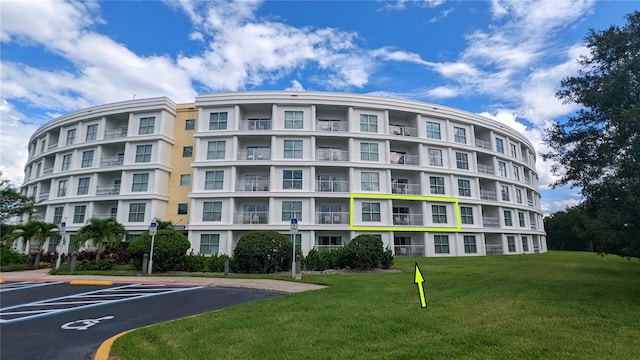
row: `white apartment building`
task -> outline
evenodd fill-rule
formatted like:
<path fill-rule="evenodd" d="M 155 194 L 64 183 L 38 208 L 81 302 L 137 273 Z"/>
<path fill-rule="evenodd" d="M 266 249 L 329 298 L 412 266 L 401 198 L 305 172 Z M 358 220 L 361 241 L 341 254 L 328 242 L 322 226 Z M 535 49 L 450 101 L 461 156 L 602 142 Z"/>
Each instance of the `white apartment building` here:
<path fill-rule="evenodd" d="M 39 128 L 30 139 L 23 191 L 37 199 L 37 218 L 52 223 L 67 222 L 67 232 L 72 235 L 91 217 L 113 217 L 126 226 L 130 239 L 147 229 L 153 218 L 169 220 L 190 239 L 194 252 L 204 254 L 231 253 L 241 235 L 252 229 L 269 229 L 289 234 L 291 218 L 299 220 L 295 241 L 304 251 L 343 246 L 360 233 L 376 234 L 398 256 L 457 256 L 547 252 L 533 145 L 517 131 L 485 117 L 456 109 L 416 101 L 342 93 L 271 91 L 200 94 L 193 103 L 177 105 L 167 98 L 140 99 L 87 108 L 56 118 Z"/>

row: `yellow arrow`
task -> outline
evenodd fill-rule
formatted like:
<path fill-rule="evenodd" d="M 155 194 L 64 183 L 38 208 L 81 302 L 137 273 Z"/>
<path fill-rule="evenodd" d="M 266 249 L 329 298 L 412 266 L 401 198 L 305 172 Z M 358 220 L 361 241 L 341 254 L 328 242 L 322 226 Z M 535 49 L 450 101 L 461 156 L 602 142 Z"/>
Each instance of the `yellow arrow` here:
<path fill-rule="evenodd" d="M 426 308 L 427 307 L 427 303 L 425 297 L 423 285 L 424 279 L 418 266 L 417 261 L 415 264 L 415 273 L 414 282 L 417 284 L 422 308 Z"/>

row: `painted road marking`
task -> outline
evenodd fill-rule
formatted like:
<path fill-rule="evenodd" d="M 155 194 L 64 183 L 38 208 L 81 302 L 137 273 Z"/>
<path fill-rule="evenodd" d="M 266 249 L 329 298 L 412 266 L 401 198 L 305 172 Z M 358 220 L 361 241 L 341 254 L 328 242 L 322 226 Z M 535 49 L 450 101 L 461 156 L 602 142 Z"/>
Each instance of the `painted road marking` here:
<path fill-rule="evenodd" d="M 86 319 L 69 322 L 61 326 L 62 329 L 69 330 L 78 330 L 83 331 L 93 326 L 98 324 L 101 320 L 109 320 L 114 318 L 114 316 L 106 316 L 101 318 L 93 319 Z"/>
<path fill-rule="evenodd" d="M 82 293 L 17 305 L 0 308 L 0 323 L 8 324 L 77 310 L 112 304 L 155 296 L 193 290 L 203 288 L 203 286 L 191 287 L 185 287 L 154 285 L 129 284 L 121 286 Z"/>
<path fill-rule="evenodd" d="M 59 284 L 63 282 L 41 282 L 23 281 L 21 282 L 15 282 L 5 283 L 0 285 L 0 293 L 5 292 L 26 289 L 50 285 Z"/>

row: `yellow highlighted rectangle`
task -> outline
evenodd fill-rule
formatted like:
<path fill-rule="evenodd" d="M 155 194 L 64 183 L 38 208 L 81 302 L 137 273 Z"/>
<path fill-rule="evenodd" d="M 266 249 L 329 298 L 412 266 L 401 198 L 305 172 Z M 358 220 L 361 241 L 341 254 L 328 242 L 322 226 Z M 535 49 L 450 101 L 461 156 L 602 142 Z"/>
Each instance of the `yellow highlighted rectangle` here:
<path fill-rule="evenodd" d="M 105 286 L 109 286 L 113 285 L 113 281 L 103 280 L 72 280 L 68 283 L 70 283 L 70 285 L 92 285 Z"/>
<path fill-rule="evenodd" d="M 380 194 L 360 193 L 352 193 L 350 196 L 350 230 L 357 231 L 417 231 L 440 232 L 459 232 L 461 228 L 461 218 L 459 208 L 459 202 L 458 198 L 448 197 L 441 197 L 414 195 Z M 453 203 L 454 207 L 456 223 L 456 227 L 411 227 L 395 226 L 391 227 L 385 226 L 371 226 L 363 227 L 354 225 L 354 208 L 355 198 L 364 198 L 384 200 L 388 199 L 441 202 Z"/>

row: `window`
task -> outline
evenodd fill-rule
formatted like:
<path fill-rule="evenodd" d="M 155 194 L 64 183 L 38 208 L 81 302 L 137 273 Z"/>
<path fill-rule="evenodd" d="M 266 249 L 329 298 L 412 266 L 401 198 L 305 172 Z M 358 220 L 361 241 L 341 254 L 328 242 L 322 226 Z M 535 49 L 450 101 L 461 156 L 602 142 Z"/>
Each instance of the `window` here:
<path fill-rule="evenodd" d="M 442 205 L 432 205 L 432 219 L 433 223 L 447 223 L 447 221 L 446 206 Z"/>
<path fill-rule="evenodd" d="M 284 140 L 284 158 L 293 159 L 303 159 L 303 140 Z"/>
<path fill-rule="evenodd" d="M 520 174 L 519 167 L 514 165 L 513 168 L 514 179 L 518 181 L 520 181 Z"/>
<path fill-rule="evenodd" d="M 76 129 L 71 129 L 67 131 L 67 134 L 66 145 L 71 145 L 75 143 L 76 131 Z"/>
<path fill-rule="evenodd" d="M 226 141 L 208 141 L 207 154 L 207 159 L 225 159 L 225 155 Z"/>
<path fill-rule="evenodd" d="M 201 234 L 200 245 L 200 254 L 205 255 L 217 255 L 219 251 L 219 234 Z"/>
<path fill-rule="evenodd" d="M 360 117 L 360 131 L 365 132 L 372 132 L 377 133 L 378 131 L 377 116 L 375 115 L 371 115 L 361 114 Z"/>
<path fill-rule="evenodd" d="M 283 189 L 302 189 L 302 170 L 283 170 Z"/>
<path fill-rule="evenodd" d="M 58 185 L 58 191 L 57 195 L 58 197 L 62 197 L 66 196 L 66 193 L 68 180 L 64 179 L 66 180 L 59 180 Z"/>
<path fill-rule="evenodd" d="M 469 168 L 468 154 L 464 153 L 456 152 L 456 165 L 458 169 L 461 169 L 468 170 Z"/>
<path fill-rule="evenodd" d="M 219 113 L 210 113 L 209 126 L 209 130 L 223 130 L 227 129 L 227 120 L 228 116 L 227 112 L 221 112 Z"/>
<path fill-rule="evenodd" d="M 154 134 L 155 117 L 142 117 L 141 119 L 140 117 L 139 129 L 139 133 L 140 135 L 147 134 Z"/>
<path fill-rule="evenodd" d="M 39 176 L 40 175 L 40 171 L 42 166 L 42 164 L 40 161 L 37 165 L 36 170 L 36 176 Z"/>
<path fill-rule="evenodd" d="M 515 144 L 510 144 L 511 154 L 513 158 L 517 158 L 517 148 Z"/>
<path fill-rule="evenodd" d="M 43 139 L 41 144 L 41 148 L 40 152 L 42 153 L 45 152 L 46 146 L 46 139 Z"/>
<path fill-rule="evenodd" d="M 195 119 L 189 119 L 185 120 L 185 130 L 194 130 L 195 128 Z"/>
<path fill-rule="evenodd" d="M 318 247 L 324 248 L 342 246 L 342 240 L 341 236 L 318 236 Z"/>
<path fill-rule="evenodd" d="M 380 203 L 368 202 L 362 202 L 362 222 L 378 222 L 381 220 L 380 209 Z"/>
<path fill-rule="evenodd" d="M 504 220 L 505 226 L 513 226 L 513 223 L 512 214 L 510 210 L 504 210 L 503 212 L 504 216 Z"/>
<path fill-rule="evenodd" d="M 519 225 L 520 227 L 524 227 L 526 226 L 525 219 L 525 214 L 522 212 L 518 212 Z"/>
<path fill-rule="evenodd" d="M 191 146 L 185 146 L 184 148 L 183 146 L 183 150 L 182 157 L 185 158 L 189 158 L 193 156 L 193 147 Z"/>
<path fill-rule="evenodd" d="M 466 128 L 454 127 L 454 140 L 457 144 L 458 143 L 466 144 Z"/>
<path fill-rule="evenodd" d="M 473 224 L 473 208 L 471 207 L 465 207 L 461 206 L 460 208 L 461 222 L 463 224 Z"/>
<path fill-rule="evenodd" d="M 178 205 L 177 214 L 180 215 L 188 214 L 188 204 L 186 203 L 179 203 Z"/>
<path fill-rule="evenodd" d="M 87 126 L 86 137 L 86 141 L 89 141 L 96 140 L 97 136 L 98 125 L 96 124 L 92 124 L 94 125 L 89 125 Z"/>
<path fill-rule="evenodd" d="M 361 172 L 361 191 L 380 191 L 379 177 L 379 173 L 375 172 Z"/>
<path fill-rule="evenodd" d="M 204 190 L 219 190 L 223 189 L 224 177 L 224 170 L 218 170 L 216 171 L 205 171 L 205 183 Z"/>
<path fill-rule="evenodd" d="M 426 127 L 426 134 L 427 138 L 436 139 L 441 139 L 441 137 L 440 124 L 438 123 L 431 122 L 427 122 Z"/>
<path fill-rule="evenodd" d="M 526 236 L 522 236 L 521 238 L 523 250 L 524 252 L 528 252 L 529 250 L 528 242 L 528 238 Z"/>
<path fill-rule="evenodd" d="M 86 206 L 84 205 L 74 206 L 74 212 L 73 223 L 84 223 L 85 216 L 86 210 Z"/>
<path fill-rule="evenodd" d="M 303 111 L 285 111 L 284 114 L 284 125 L 285 129 L 302 129 L 303 127 Z"/>
<path fill-rule="evenodd" d="M 496 151 L 502 153 L 504 153 L 504 142 L 502 139 L 498 138 L 495 139 L 496 145 Z"/>
<path fill-rule="evenodd" d="M 509 187 L 504 185 L 501 185 L 501 195 L 502 201 L 510 201 L 509 191 Z"/>
<path fill-rule="evenodd" d="M 54 210 L 53 221 L 52 219 L 53 224 L 61 224 L 63 216 L 64 207 L 55 207 Z"/>
<path fill-rule="evenodd" d="M 203 214 L 202 221 L 221 221 L 222 203 L 221 201 L 205 201 L 203 204 Z"/>
<path fill-rule="evenodd" d="M 152 145 L 139 145 L 137 146 L 136 147 L 136 155 L 135 162 L 138 163 L 146 162 L 150 162 L 151 158 Z"/>
<path fill-rule="evenodd" d="M 70 169 L 71 162 L 72 158 L 72 154 L 67 154 L 63 156 L 61 167 L 61 171 L 65 171 Z"/>
<path fill-rule="evenodd" d="M 443 165 L 442 151 L 439 149 L 435 149 L 429 148 L 428 151 L 428 157 L 429 165 L 432 166 L 437 166 L 442 167 Z"/>
<path fill-rule="evenodd" d="M 435 253 L 440 254 L 448 254 L 449 252 L 449 246 L 448 235 L 434 235 L 434 241 Z"/>
<path fill-rule="evenodd" d="M 507 236 L 508 250 L 510 252 L 514 252 L 516 251 L 515 236 Z"/>
<path fill-rule="evenodd" d="M 82 161 L 81 166 L 82 168 L 91 167 L 93 163 L 93 159 L 94 151 L 92 150 L 88 150 L 90 151 L 84 151 L 82 157 Z"/>
<path fill-rule="evenodd" d="M 83 178 L 79 178 L 78 182 L 77 195 L 84 195 L 88 194 L 89 187 L 90 181 L 90 177 L 81 177 Z"/>
<path fill-rule="evenodd" d="M 445 192 L 444 177 L 429 176 L 430 184 L 430 193 L 433 194 L 445 194 Z"/>
<path fill-rule="evenodd" d="M 133 175 L 132 190 L 130 191 L 135 192 L 143 192 L 148 190 L 149 173 L 138 173 Z"/>
<path fill-rule="evenodd" d="M 289 222 L 291 218 L 296 218 L 300 221 L 302 221 L 302 201 L 282 201 L 282 221 L 286 221 Z"/>
<path fill-rule="evenodd" d="M 181 174 L 180 177 L 180 186 L 190 186 L 191 176 L 190 174 Z"/>
<path fill-rule="evenodd" d="M 366 161 L 377 161 L 379 160 L 378 153 L 378 144 L 374 143 L 360 143 L 361 160 Z"/>
<path fill-rule="evenodd" d="M 129 214 L 128 221 L 131 222 L 144 222 L 145 213 L 146 205 L 145 203 L 131 203 L 129 206 Z"/>
<path fill-rule="evenodd" d="M 501 176 L 506 177 L 507 177 L 506 163 L 502 161 L 498 161 L 499 172 Z"/>
<path fill-rule="evenodd" d="M 523 201 L 522 196 L 522 190 L 520 189 L 516 189 L 516 199 L 517 203 L 522 204 Z"/>
<path fill-rule="evenodd" d="M 464 252 L 467 254 L 477 253 L 477 249 L 476 240 L 475 236 L 471 235 L 464 235 L 463 238 L 464 248 Z"/>
<path fill-rule="evenodd" d="M 57 250 L 58 245 L 60 241 L 60 239 L 52 237 L 49 238 L 48 247 L 48 252 L 56 252 Z"/>
<path fill-rule="evenodd" d="M 457 180 L 458 184 L 459 196 L 471 196 L 470 180 L 464 179 L 459 179 Z"/>

